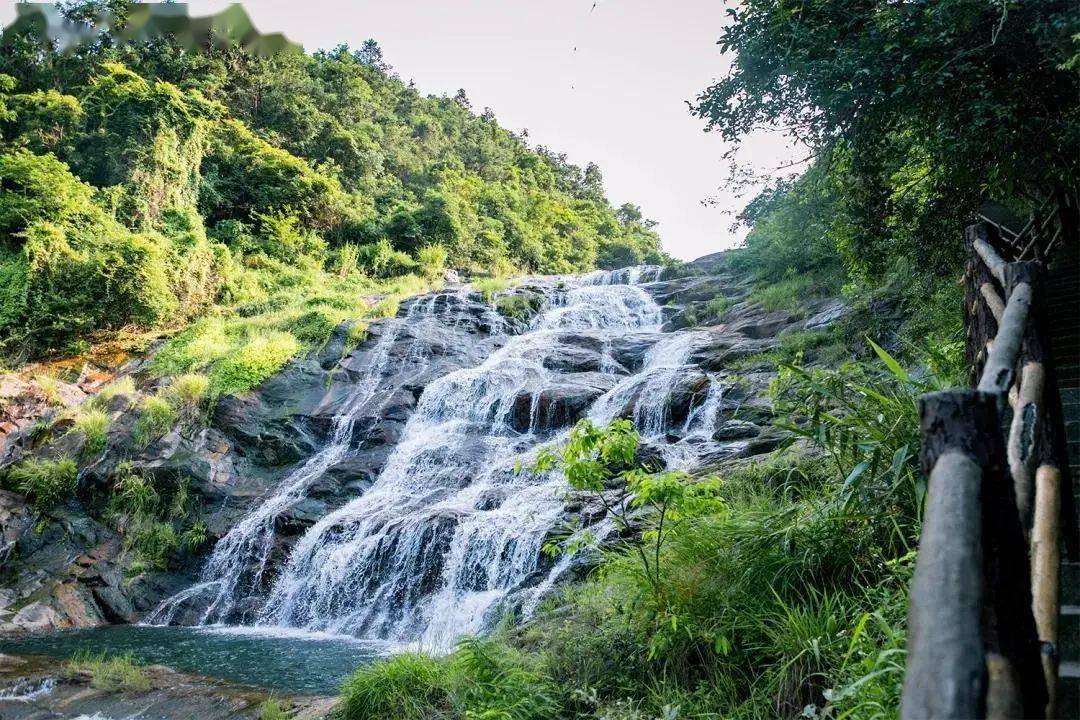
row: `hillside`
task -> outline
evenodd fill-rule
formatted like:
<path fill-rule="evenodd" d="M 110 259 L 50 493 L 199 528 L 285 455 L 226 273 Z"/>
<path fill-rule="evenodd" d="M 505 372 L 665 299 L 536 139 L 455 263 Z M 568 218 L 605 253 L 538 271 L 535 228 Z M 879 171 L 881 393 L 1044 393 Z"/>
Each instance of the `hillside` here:
<path fill-rule="evenodd" d="M 662 260 L 657 235 L 635 206 L 612 207 L 605 197 L 598 167 L 581 168 L 499 126 L 492 111 L 473 112 L 466 97 L 427 97 L 395 75 L 373 41 L 360 48 L 260 56 L 233 47 L 192 53 L 172 40 L 122 44 L 107 34 L 73 54 L 42 48 L 33 28 L 5 35 L 0 61 L 0 253 L 0 344 L 11 362 L 44 354 L 77 352 L 106 331 L 179 327 L 204 316 L 220 318 L 231 351 L 256 338 L 273 349 L 264 362 L 277 367 L 301 347 L 317 346 L 339 322 L 372 313 L 365 298 L 421 287 L 415 279 L 386 290 L 385 280 L 418 276 L 424 283 L 441 282 L 444 268 L 499 277 L 516 272 L 569 272 Z M 76 3 L 65 10 L 70 18 L 83 17 L 96 6 Z M 113 3 L 122 19 L 128 5 Z"/>

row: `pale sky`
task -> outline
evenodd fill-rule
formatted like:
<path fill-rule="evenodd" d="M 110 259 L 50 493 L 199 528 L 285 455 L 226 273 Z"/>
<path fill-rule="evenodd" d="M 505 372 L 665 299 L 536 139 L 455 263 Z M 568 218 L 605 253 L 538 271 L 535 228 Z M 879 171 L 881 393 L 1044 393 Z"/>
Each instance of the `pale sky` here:
<path fill-rule="evenodd" d="M 463 87 L 476 110 L 492 107 L 500 124 L 512 130 L 529 129 L 530 141 L 567 154 L 575 164 L 597 163 L 603 171 L 607 193 L 613 203 L 634 202 L 657 222 L 665 250 L 679 258 L 690 259 L 737 244 L 739 238 L 728 232 L 731 219 L 723 210 L 738 210 L 747 201 L 717 191 L 728 172 L 722 156 L 726 148 L 718 136 L 703 132 L 703 123 L 690 115 L 686 102 L 726 70 L 727 62 L 715 44 L 724 21 L 724 0 L 599 0 L 542 0 L 250 0 L 244 4 L 260 32 L 281 32 L 310 51 L 346 43 L 356 48 L 368 37 L 377 40 L 386 58 L 403 80 L 413 79 L 423 94 L 452 94 Z M 791 156 L 778 135 L 766 135 L 748 144 L 742 157 L 763 171 Z M 220 0 L 197 0 L 188 3 L 191 16 L 216 12 L 230 3 Z M 14 3 L 8 2 L 0 19 L 6 25 L 14 18 Z M 720 200 L 716 207 L 701 204 L 709 196 Z"/>

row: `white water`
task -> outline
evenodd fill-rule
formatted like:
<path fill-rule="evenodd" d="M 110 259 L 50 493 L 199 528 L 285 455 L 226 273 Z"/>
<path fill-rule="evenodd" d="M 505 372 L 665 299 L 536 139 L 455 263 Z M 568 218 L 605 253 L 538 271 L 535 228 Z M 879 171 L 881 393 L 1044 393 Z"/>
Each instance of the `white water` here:
<path fill-rule="evenodd" d="M 300 539 L 266 595 L 258 593 L 274 543 L 274 520 L 300 499 L 318 478 L 352 452 L 351 439 L 358 418 L 376 413 L 381 381 L 402 354 L 393 348 L 407 327 L 413 338 L 425 337 L 424 323 L 451 328 L 455 322 L 437 314 L 434 299 L 412 303 L 405 317 L 391 322 L 371 352 L 369 368 L 336 418 L 328 445 L 284 479 L 277 491 L 219 542 L 204 569 L 201 582 L 163 604 L 148 621 L 173 623 L 194 598 L 202 600 L 202 624 L 226 621 L 245 598 L 260 597 L 257 626 L 352 635 L 361 638 L 444 649 L 462 635 L 484 630 L 514 592 L 527 612 L 568 567 L 568 557 L 549 567 L 540 551 L 546 537 L 564 516 L 565 481 L 556 474 L 540 477 L 514 473 L 514 465 L 533 456 L 538 446 L 569 430 L 545 404 L 545 392 L 588 374 L 598 395 L 587 415 L 599 423 L 630 414 L 645 439 L 662 443 L 671 425 L 671 395 L 681 381 L 694 372 L 707 388 L 681 425 L 683 432 L 704 440 L 711 436 L 720 400 L 719 384 L 686 363 L 708 337 L 702 332 L 661 333 L 662 311 L 641 287 L 626 283 L 656 279 L 657 269 L 633 268 L 542 286 L 549 304 L 525 333 L 505 338 L 504 345 L 477 365 L 447 373 L 426 385 L 397 445 L 370 490 L 317 521 Z M 615 358 L 617 344 L 630 337 L 652 344 L 637 373 L 629 375 Z M 563 356 L 588 345 L 598 353 L 596 372 L 564 374 L 552 369 Z M 689 466 L 697 455 L 691 450 L 665 452 L 675 466 Z M 416 340 L 403 355 L 422 356 L 425 347 Z M 506 331 L 492 320 L 496 335 Z"/>

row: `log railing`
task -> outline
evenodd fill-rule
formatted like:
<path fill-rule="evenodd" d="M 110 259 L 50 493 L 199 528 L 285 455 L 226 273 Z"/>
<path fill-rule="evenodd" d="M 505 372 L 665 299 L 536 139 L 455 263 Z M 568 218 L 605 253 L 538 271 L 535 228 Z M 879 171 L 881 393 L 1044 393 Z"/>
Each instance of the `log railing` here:
<path fill-rule="evenodd" d="M 1061 538 L 1075 539 L 1075 519 L 1060 399 L 1052 364 L 1039 283 L 1044 261 L 1071 231 L 1059 198 L 1048 221 L 1042 211 L 1020 232 L 1006 232 L 989 221 L 967 229 L 966 317 L 973 388 L 931 393 L 920 398 L 923 470 L 928 478 L 928 490 L 918 558 L 910 594 L 908 654 L 901 713 L 903 720 L 1054 717 Z"/>

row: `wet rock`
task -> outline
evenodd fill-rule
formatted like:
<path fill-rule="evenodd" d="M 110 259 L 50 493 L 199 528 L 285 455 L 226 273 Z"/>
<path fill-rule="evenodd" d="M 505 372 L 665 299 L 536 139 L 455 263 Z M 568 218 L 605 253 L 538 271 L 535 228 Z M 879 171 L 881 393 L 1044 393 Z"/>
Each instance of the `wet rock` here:
<path fill-rule="evenodd" d="M 63 622 L 58 612 L 53 608 L 40 602 L 36 602 L 25 606 L 16 613 L 10 624 L 13 629 L 34 632 L 56 629 L 63 626 Z M 0 625 L 0 630 L 4 629 Z"/>
<path fill-rule="evenodd" d="M 614 385 L 613 380 L 608 376 L 597 373 L 581 373 L 557 380 L 557 384 L 546 387 L 537 393 L 522 393 L 515 398 L 510 425 L 519 432 L 546 431 L 572 425 L 585 415 L 594 401 Z"/>
<path fill-rule="evenodd" d="M 841 299 L 833 299 L 826 302 L 827 303 L 812 316 L 806 320 L 804 326 L 806 330 L 814 331 L 823 329 L 835 323 L 841 319 L 846 315 L 848 308 L 847 304 Z"/>
<path fill-rule="evenodd" d="M 754 423 L 742 420 L 728 420 L 719 426 L 713 435 L 713 439 L 720 441 L 743 439 L 758 436 L 761 432 L 761 428 Z"/>

